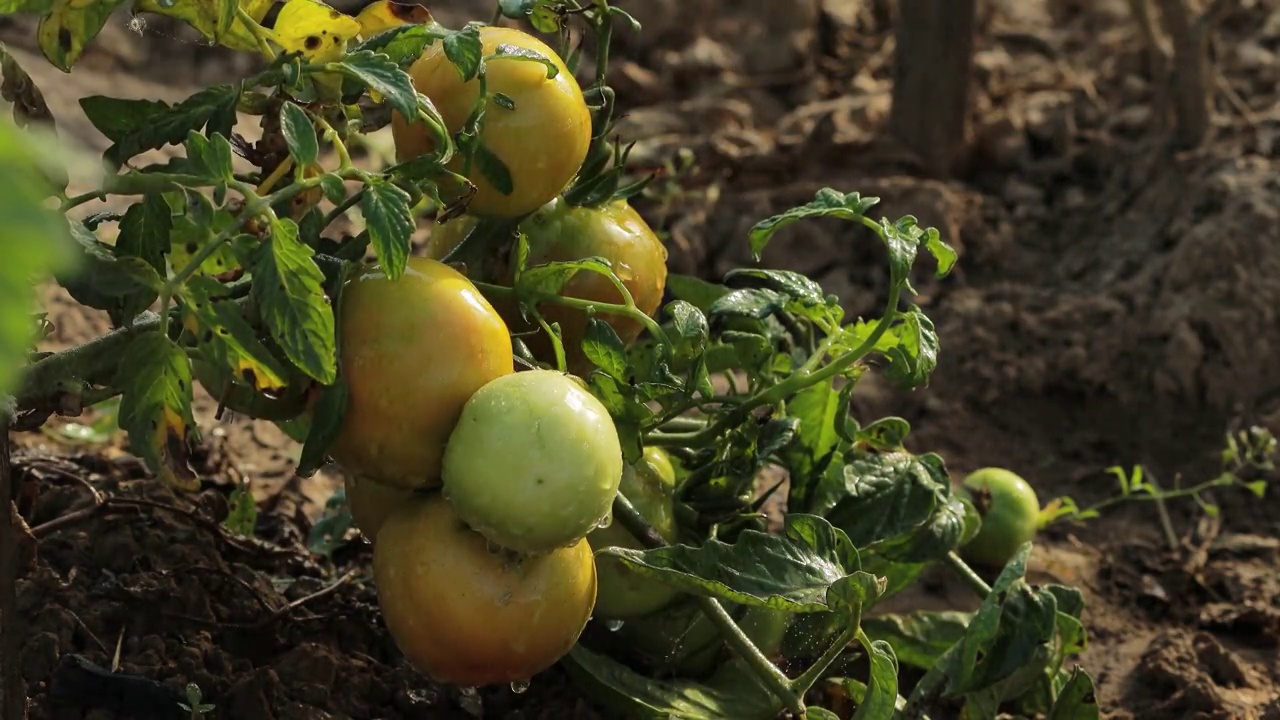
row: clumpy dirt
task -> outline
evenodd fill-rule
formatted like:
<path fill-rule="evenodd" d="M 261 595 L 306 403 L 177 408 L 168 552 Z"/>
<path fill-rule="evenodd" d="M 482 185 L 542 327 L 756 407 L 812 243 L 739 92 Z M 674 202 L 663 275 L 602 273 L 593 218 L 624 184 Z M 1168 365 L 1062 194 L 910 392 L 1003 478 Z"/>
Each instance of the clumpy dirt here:
<path fill-rule="evenodd" d="M 1008 467 L 1029 478 L 1043 500 L 1064 494 L 1088 505 L 1116 492 L 1108 467 L 1141 464 L 1163 481 L 1189 483 L 1214 475 L 1225 433 L 1257 423 L 1280 433 L 1280 159 L 1280 104 L 1280 0 L 1241 1 L 1225 14 L 1211 48 L 1216 68 L 1213 132 L 1195 152 L 1172 151 L 1146 48 L 1123 0 L 993 0 L 981 3 L 970 152 L 957 180 L 920 179 L 914 158 L 884 135 L 891 83 L 893 3 L 886 0 L 623 0 L 645 25 L 643 36 L 617 39 L 615 81 L 635 162 L 656 169 L 682 155 L 692 162 L 635 204 L 667 241 L 673 270 L 712 278 L 749 261 L 744 237 L 751 223 L 810 199 L 823 186 L 881 197 L 880 213 L 893 217 L 909 213 L 938 228 L 962 256 L 954 274 L 938 281 L 923 267 L 914 299 L 936 322 L 943 347 L 930 387 L 901 394 L 870 377 L 853 400 L 860 418 L 899 415 L 913 424 L 912 448 L 941 452 L 955 477 L 987 464 Z M 177 497 L 144 476 L 136 461 L 116 448 L 68 441 L 59 431 L 15 436 L 27 521 L 39 534 L 20 588 L 27 633 L 22 660 L 36 718 L 117 718 L 116 713 L 55 703 L 59 683 L 94 677 L 75 659 L 160 682 L 168 692 L 197 681 L 222 718 L 316 718 L 593 717 L 555 669 L 519 696 L 505 689 L 476 696 L 433 685 L 406 666 L 379 623 L 365 542 L 355 538 L 329 558 L 306 552 L 305 535 L 342 477 L 331 468 L 304 482 L 292 475 L 298 447 L 269 424 L 212 418 L 213 401 L 200 398 L 206 438 L 202 493 Z M 1280 519 L 1275 498 L 1223 490 L 1216 520 L 1188 501 L 1169 505 L 1181 548 L 1171 553 L 1150 505 L 1116 506 L 1096 522 L 1050 527 L 1033 557 L 1035 578 L 1080 586 L 1086 593 L 1090 645 L 1078 660 L 1095 678 L 1104 716 L 1115 718 L 1280 718 Z M 73 75 L 63 76 L 29 54 L 20 57 L 47 95 L 67 141 L 105 148 L 75 104 L 86 93 L 179 100 L 199 84 L 234 77 L 244 62 L 190 42 L 176 27 L 152 21 L 140 36 L 120 17 Z M 826 221 L 789 228 L 766 251 L 763 264 L 802 271 L 841 297 L 852 316 L 878 313 L 886 285 L 882 251 L 863 234 Z M 237 477 L 250 477 L 261 513 L 253 548 L 215 528 Z M 44 299 L 56 328 L 49 350 L 81 342 L 105 327 L 50 287 Z M 895 600 L 895 608 L 962 606 L 969 599 L 944 579 Z M 488 15 L 488 2 L 432 8 L 446 24 Z M 32 50 L 28 25 L 0 28 L 15 51 Z M 86 484 L 116 499 L 85 517 Z"/>

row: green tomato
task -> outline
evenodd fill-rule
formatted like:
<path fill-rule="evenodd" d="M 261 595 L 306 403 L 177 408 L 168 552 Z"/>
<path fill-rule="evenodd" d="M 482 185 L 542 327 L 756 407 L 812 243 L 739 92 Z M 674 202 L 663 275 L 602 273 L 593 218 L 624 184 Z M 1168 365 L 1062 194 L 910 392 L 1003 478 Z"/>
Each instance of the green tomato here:
<path fill-rule="evenodd" d="M 569 376 L 555 371 L 533 370 L 502 376 L 483 386 L 468 400 L 445 448 L 442 470 L 442 487 L 462 520 L 497 545 L 520 553 L 540 554 L 572 545 L 611 516 L 611 504 L 619 489 L 623 468 L 622 450 L 616 429 L 604 405 Z"/>
<path fill-rule="evenodd" d="M 677 594 L 677 590 L 656 580 L 638 574 L 614 558 L 597 555 L 598 594 L 594 612 L 595 617 L 608 620 L 623 620 L 655 612 L 670 603 Z M 666 452 L 659 448 L 647 448 L 639 462 L 624 467 L 620 489 L 644 518 L 669 543 L 677 539 L 677 524 L 675 519 L 672 494 L 675 486 L 674 469 Z M 610 547 L 641 549 L 645 546 L 617 521 L 607 527 L 595 529 L 586 537 L 594 551 Z"/>
<path fill-rule="evenodd" d="M 714 668 L 722 640 L 718 629 L 691 597 L 668 606 L 657 612 L 626 622 L 617 631 L 620 641 L 632 658 L 646 670 L 666 672 L 688 677 L 700 677 L 709 674 Z"/>
<path fill-rule="evenodd" d="M 794 615 L 790 612 L 767 607 L 751 606 L 747 610 L 738 624 L 747 636 L 765 656 L 773 660 L 781 656 L 782 645 Z"/>
<path fill-rule="evenodd" d="M 1003 567 L 1021 545 L 1034 539 L 1038 528 L 1040 506 L 1034 489 L 1022 478 L 1010 471 L 998 468 L 982 468 L 966 477 L 964 485 L 972 494 L 974 503 L 983 519 L 977 535 L 962 548 L 963 555 L 972 562 L 995 567 Z"/>

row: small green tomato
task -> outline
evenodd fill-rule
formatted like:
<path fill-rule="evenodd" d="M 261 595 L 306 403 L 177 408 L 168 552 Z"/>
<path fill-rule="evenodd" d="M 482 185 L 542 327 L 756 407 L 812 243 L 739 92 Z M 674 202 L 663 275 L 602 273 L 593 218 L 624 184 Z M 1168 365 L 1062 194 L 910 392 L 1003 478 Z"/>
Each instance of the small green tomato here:
<path fill-rule="evenodd" d="M 639 575 L 614 558 L 596 555 L 598 591 L 594 617 L 610 620 L 624 620 L 654 612 L 669 604 L 678 593 L 675 589 L 656 580 Z M 659 448 L 647 448 L 639 461 L 624 468 L 620 489 L 645 520 L 668 542 L 675 542 L 677 535 L 672 495 L 675 485 L 675 472 L 667 453 Z M 608 547 L 643 549 L 644 545 L 616 520 L 610 526 L 594 530 L 586 537 L 595 552 Z"/>
<path fill-rule="evenodd" d="M 610 516 L 611 503 L 618 491 L 623 469 L 621 445 L 611 417 L 602 403 L 568 376 L 556 371 L 530 370 L 500 377 L 479 388 L 466 404 L 444 452 L 442 472 L 443 489 L 461 519 L 496 545 L 521 553 L 540 554 L 573 544 Z"/>
<path fill-rule="evenodd" d="M 1024 479 L 1010 471 L 998 468 L 982 468 L 965 477 L 964 485 L 972 494 L 974 504 L 982 518 L 981 528 L 971 541 L 962 548 L 963 555 L 972 562 L 995 567 L 1003 567 L 1022 544 L 1035 539 L 1038 528 L 1040 506 L 1035 491 Z"/>

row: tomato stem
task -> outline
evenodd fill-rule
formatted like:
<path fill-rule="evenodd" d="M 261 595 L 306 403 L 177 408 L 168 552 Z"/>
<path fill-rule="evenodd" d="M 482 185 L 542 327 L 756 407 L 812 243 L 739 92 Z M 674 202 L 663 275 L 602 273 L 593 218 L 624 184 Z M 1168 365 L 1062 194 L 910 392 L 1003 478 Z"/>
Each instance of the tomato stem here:
<path fill-rule="evenodd" d="M 757 677 L 775 696 L 779 702 L 798 717 L 804 715 L 805 707 L 802 699 L 803 693 L 795 692 L 791 681 L 760 651 L 714 597 L 697 596 L 696 601 L 702 611 L 717 628 L 728 643 Z M 648 548 L 661 548 L 669 544 L 648 522 L 625 496 L 620 491 L 615 497 L 612 507 L 613 516 L 629 532 Z"/>
<path fill-rule="evenodd" d="M 990 585 L 971 568 L 956 552 L 952 551 L 945 556 L 945 562 L 980 598 L 985 600 L 992 592 Z"/>
<path fill-rule="evenodd" d="M 861 609 L 851 618 L 849 624 L 840 635 L 808 669 L 790 683 L 791 690 L 797 695 L 801 697 L 818 682 L 843 651 L 856 639 L 860 640 L 865 646 L 869 647 L 869 641 L 865 641 L 865 634 L 860 626 Z"/>
<path fill-rule="evenodd" d="M 256 21 L 240 6 L 236 11 L 237 17 L 240 21 L 254 38 L 258 45 L 258 49 L 267 60 L 274 61 L 276 57 L 276 53 L 271 47 L 268 37 L 268 31 L 264 28 Z"/>

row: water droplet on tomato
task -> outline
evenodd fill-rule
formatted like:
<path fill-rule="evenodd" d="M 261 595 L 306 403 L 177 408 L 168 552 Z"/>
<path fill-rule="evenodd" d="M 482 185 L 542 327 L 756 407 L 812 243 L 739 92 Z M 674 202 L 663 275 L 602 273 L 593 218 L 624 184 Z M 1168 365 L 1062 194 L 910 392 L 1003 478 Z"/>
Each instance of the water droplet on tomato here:
<path fill-rule="evenodd" d="M 624 621 L 620 620 L 608 620 L 605 624 L 607 629 L 611 632 L 616 632 L 620 630 L 624 625 Z"/>
<path fill-rule="evenodd" d="M 528 691 L 530 684 L 528 681 L 515 681 L 510 684 L 510 688 L 513 693 L 518 694 L 522 694 Z"/>

